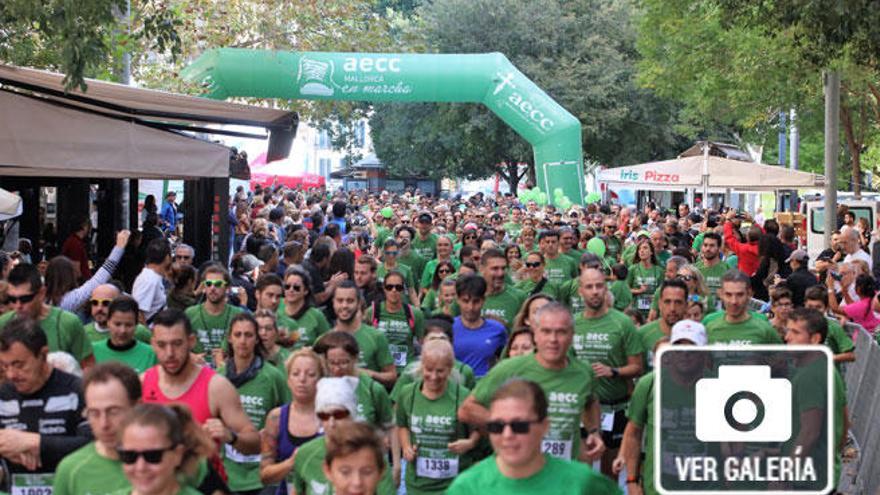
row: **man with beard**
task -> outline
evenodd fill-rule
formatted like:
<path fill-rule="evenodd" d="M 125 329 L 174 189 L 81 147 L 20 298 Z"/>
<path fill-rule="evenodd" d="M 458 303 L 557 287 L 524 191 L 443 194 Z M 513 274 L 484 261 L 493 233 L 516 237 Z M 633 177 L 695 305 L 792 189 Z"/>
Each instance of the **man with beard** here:
<path fill-rule="evenodd" d="M 283 297 L 283 282 L 281 277 L 273 273 L 267 273 L 260 276 L 257 280 L 255 285 L 256 307 L 255 312 L 264 309 L 271 311 L 272 313 L 276 313 Z"/>
<path fill-rule="evenodd" d="M 573 350 L 577 359 L 591 368 L 596 378 L 596 395 L 601 405 L 603 420 L 603 440 L 608 449 L 602 459 L 602 471 L 611 476 L 613 460 L 621 441 L 626 421 L 624 412 L 628 401 L 628 382 L 643 373 L 643 345 L 630 317 L 610 306 L 607 287 L 603 271 L 587 267 L 580 276 L 580 292 L 585 304 L 585 310 L 575 318 L 574 327 Z"/>
<path fill-rule="evenodd" d="M 205 297 L 205 302 L 187 308 L 185 313 L 190 322 L 196 337 L 194 352 L 202 355 L 207 363 L 217 365 L 222 364 L 222 344 L 232 318 L 244 310 L 228 304 L 227 289 L 230 283 L 229 273 L 219 265 L 211 265 L 203 271 L 202 284 Z"/>
<path fill-rule="evenodd" d="M 717 296 L 718 291 L 721 287 L 721 279 L 729 268 L 726 263 L 722 262 L 720 256 L 722 245 L 722 237 L 718 234 L 714 232 L 708 232 L 704 234 L 702 244 L 700 248 L 701 259 L 696 264 L 704 279 L 705 283 L 709 290 L 712 296 Z M 706 308 L 706 312 L 711 312 L 718 308 Z"/>
<path fill-rule="evenodd" d="M 628 421 L 625 428 L 619 456 L 614 460 L 614 471 L 619 472 L 625 467 L 627 471 L 627 489 L 629 495 L 654 495 L 658 493 L 654 485 L 655 455 L 655 444 L 654 425 L 660 418 L 655 417 L 654 394 L 654 374 L 652 370 L 638 380 L 626 414 Z M 707 364 L 705 354 L 697 353 L 674 354 L 675 362 L 664 371 L 663 389 L 664 396 L 680 398 L 691 403 L 679 404 L 680 409 L 676 417 L 691 422 L 690 428 L 685 424 L 679 423 L 675 432 L 668 432 L 669 440 L 665 441 L 665 454 L 660 467 L 663 476 L 673 476 L 675 472 L 671 451 L 696 455 L 694 448 L 703 445 L 693 435 L 695 414 L 694 393 L 675 393 L 679 390 L 693 388 L 697 380 L 704 377 Z M 683 320 L 674 325 L 671 331 L 670 343 L 674 345 L 686 345 L 705 346 L 707 342 L 706 331 L 702 324 L 688 320 Z"/>
<path fill-rule="evenodd" d="M 660 317 L 653 321 L 644 325 L 637 330 L 646 353 L 646 369 L 652 370 L 654 365 L 654 354 L 653 350 L 657 342 L 664 337 L 669 337 L 673 326 L 684 318 L 687 310 L 688 302 L 688 289 L 686 283 L 679 279 L 672 279 L 662 281 L 659 290 L 659 300 L 658 304 Z"/>
<path fill-rule="evenodd" d="M 567 256 L 561 255 L 559 251 L 559 232 L 555 230 L 545 230 L 539 234 L 539 245 L 542 253 L 545 259 L 545 270 L 547 278 L 552 282 L 561 283 L 565 282 L 577 276 L 577 263 Z"/>
<path fill-rule="evenodd" d="M 339 283 L 334 291 L 332 299 L 332 305 L 336 320 L 335 325 L 331 330 L 346 332 L 354 336 L 359 348 L 358 366 L 363 373 L 380 382 L 387 387 L 392 387 L 397 378 L 397 372 L 390 352 L 387 337 L 376 329 L 363 323 L 363 302 L 362 295 L 353 281 L 346 280 Z"/>
<path fill-rule="evenodd" d="M 486 280 L 487 286 L 486 298 L 482 310 L 482 316 L 500 321 L 510 332 L 517 313 L 526 297 L 524 293 L 512 287 L 505 287 L 505 277 L 507 265 L 507 259 L 502 251 L 495 249 L 488 249 L 482 256 L 480 263 L 480 274 Z"/>
<path fill-rule="evenodd" d="M 90 313 L 93 321 L 84 327 L 86 335 L 93 344 L 106 339 L 109 337 L 109 328 L 106 326 L 109 318 L 109 307 L 113 300 L 120 295 L 120 290 L 115 286 L 111 284 L 103 284 L 95 288 L 92 293 L 89 301 Z M 151 339 L 151 332 L 143 325 L 137 324 L 135 331 L 135 338 L 140 341 L 149 344 Z"/>
<path fill-rule="evenodd" d="M 489 409 L 493 393 L 512 378 L 519 378 L 535 382 L 543 389 L 549 400 L 550 429 L 543 437 L 541 450 L 555 457 L 567 460 L 579 459 L 581 449 L 585 458 L 594 459 L 602 454 L 604 447 L 599 431 L 600 422 L 599 405 L 594 394 L 596 383 L 593 371 L 586 364 L 568 357 L 573 335 L 573 321 L 567 308 L 560 303 L 551 302 L 537 310 L 534 336 L 537 349 L 535 353 L 504 360 L 490 370 L 460 407 L 458 414 L 459 420 L 482 427 L 492 419 Z M 586 439 L 582 440 L 580 424 L 586 428 Z"/>
<path fill-rule="evenodd" d="M 361 292 L 365 305 L 369 306 L 376 302 L 384 301 L 384 292 L 378 284 L 377 277 L 377 270 L 378 264 L 375 258 L 369 254 L 364 254 L 355 261 L 354 276 L 354 280 L 357 287 Z"/>
<path fill-rule="evenodd" d="M 230 445 L 243 454 L 258 454 L 260 450 L 260 436 L 245 413 L 237 390 L 227 378 L 214 372 L 210 367 L 198 365 L 191 357 L 191 353 L 196 344 L 196 336 L 189 319 L 184 313 L 178 310 L 169 309 L 158 312 L 153 321 L 152 345 L 159 364 L 147 370 L 141 376 L 144 402 L 165 404 L 174 403 L 184 404 L 189 407 L 193 417 L 217 443 Z M 211 462 L 217 465 L 219 458 Z"/>
<path fill-rule="evenodd" d="M 433 225 L 433 219 L 430 213 L 424 212 L 417 217 L 416 227 L 417 231 L 417 235 L 411 239 L 412 250 L 424 260 L 430 260 L 437 257 L 437 248 L 436 246 L 439 236 L 431 232 Z"/>

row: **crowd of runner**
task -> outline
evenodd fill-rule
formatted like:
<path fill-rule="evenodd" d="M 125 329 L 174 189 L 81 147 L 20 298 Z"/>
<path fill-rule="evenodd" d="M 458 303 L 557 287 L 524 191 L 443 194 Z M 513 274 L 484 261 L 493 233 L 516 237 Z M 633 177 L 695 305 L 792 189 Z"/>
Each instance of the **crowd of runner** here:
<path fill-rule="evenodd" d="M 596 204 L 564 211 L 507 196 L 440 199 L 414 194 L 278 190 L 238 191 L 230 200 L 230 263 L 193 262 L 205 258 L 177 239 L 172 195 L 160 218 L 153 200 L 141 230 L 119 232 L 115 248 L 99 263 L 91 262 L 88 221 L 64 245 L 69 255 L 42 260 L 42 252 L 0 256 L 0 369 L 0 490 L 15 494 L 328 494 L 535 493 L 618 494 L 620 472 L 628 494 L 655 494 L 654 471 L 672 468 L 654 459 L 653 356 L 662 345 L 761 344 L 826 345 L 840 364 L 855 360 L 854 343 L 842 324 L 851 320 L 873 333 L 880 308 L 864 228 L 843 214 L 834 245 L 810 264 L 805 250 L 798 247 L 793 228 L 735 211 L 643 208 Z M 839 372 L 835 372 L 837 466 L 847 427 L 846 401 Z M 674 377 L 683 384 L 702 376 L 700 365 Z M 768 303 L 758 311 L 751 303 L 755 297 Z M 685 430 L 694 417 L 679 418 Z"/>

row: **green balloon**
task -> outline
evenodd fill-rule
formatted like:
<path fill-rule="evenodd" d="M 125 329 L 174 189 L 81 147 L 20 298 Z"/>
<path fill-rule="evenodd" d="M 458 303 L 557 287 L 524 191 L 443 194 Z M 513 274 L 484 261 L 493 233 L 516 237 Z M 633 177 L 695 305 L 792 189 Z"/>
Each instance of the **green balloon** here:
<path fill-rule="evenodd" d="M 547 194 L 539 191 L 537 196 L 536 203 L 537 203 L 542 206 L 546 205 L 548 202 Z"/>
<path fill-rule="evenodd" d="M 560 187 L 559 189 L 558 187 L 554 189 L 554 197 L 556 198 L 560 198 L 564 196 L 564 191 Z"/>
<path fill-rule="evenodd" d="M 391 218 L 393 215 L 393 209 L 390 207 L 385 207 L 380 210 L 381 215 L 385 218 Z"/>
<path fill-rule="evenodd" d="M 588 241 L 587 246 L 587 251 L 596 255 L 601 258 L 605 256 L 606 251 L 606 247 L 604 242 L 598 237 L 594 237 Z"/>
<path fill-rule="evenodd" d="M 601 200 L 601 194 L 598 192 L 592 192 L 587 195 L 587 196 L 585 200 L 587 204 L 598 202 Z"/>

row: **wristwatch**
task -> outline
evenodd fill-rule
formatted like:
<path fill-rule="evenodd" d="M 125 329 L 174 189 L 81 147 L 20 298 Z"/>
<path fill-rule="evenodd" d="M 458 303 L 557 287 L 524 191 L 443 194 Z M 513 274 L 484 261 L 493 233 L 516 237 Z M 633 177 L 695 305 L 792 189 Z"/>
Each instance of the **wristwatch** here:
<path fill-rule="evenodd" d="M 231 440 L 227 443 L 231 446 L 234 446 L 238 439 L 238 435 L 235 431 L 230 429 L 229 431 L 231 436 Z"/>
<path fill-rule="evenodd" d="M 639 475 L 629 475 L 626 480 L 626 484 L 635 483 L 637 484 L 641 482 L 641 476 Z"/>
<path fill-rule="evenodd" d="M 612 376 L 614 378 L 615 378 L 619 377 L 620 373 L 618 368 L 611 368 Z"/>

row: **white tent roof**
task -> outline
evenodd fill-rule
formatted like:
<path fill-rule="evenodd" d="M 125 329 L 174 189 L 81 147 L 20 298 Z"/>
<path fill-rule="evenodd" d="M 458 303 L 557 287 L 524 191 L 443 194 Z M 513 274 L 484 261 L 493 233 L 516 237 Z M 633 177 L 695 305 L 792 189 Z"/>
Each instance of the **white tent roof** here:
<path fill-rule="evenodd" d="M 115 118 L 72 107 L 58 105 L 40 99 L 6 91 L 0 91 L 0 157 L 0 175 L 111 178 L 193 179 L 203 177 L 229 177 L 229 148 L 122 118 Z"/>
<path fill-rule="evenodd" d="M 600 170 L 597 181 L 613 186 L 621 186 L 645 190 L 678 190 L 691 187 L 701 187 L 705 159 L 707 167 L 709 189 L 731 189 L 747 191 L 769 191 L 785 189 L 814 188 L 823 186 L 824 176 L 806 172 L 790 170 L 784 167 L 753 163 L 713 156 L 692 156 L 669 160 Z"/>

